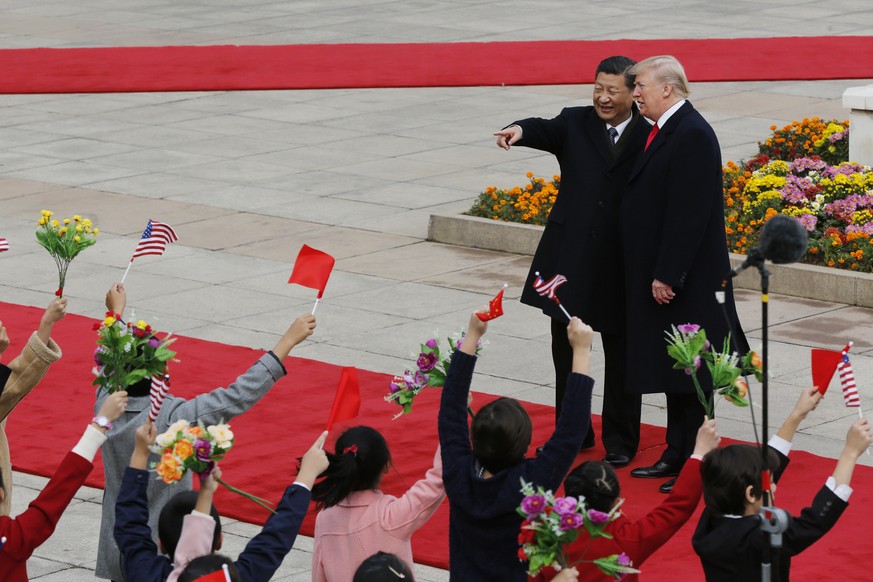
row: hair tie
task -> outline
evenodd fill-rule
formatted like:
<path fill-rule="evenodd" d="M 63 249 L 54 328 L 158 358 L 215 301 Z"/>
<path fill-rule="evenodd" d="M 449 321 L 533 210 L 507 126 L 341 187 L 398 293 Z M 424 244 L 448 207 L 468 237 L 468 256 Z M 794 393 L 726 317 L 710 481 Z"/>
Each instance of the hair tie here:
<path fill-rule="evenodd" d="M 352 444 L 343 450 L 343 454 L 353 453 L 351 454 L 356 457 L 358 450 L 358 448 L 356 444 Z"/>

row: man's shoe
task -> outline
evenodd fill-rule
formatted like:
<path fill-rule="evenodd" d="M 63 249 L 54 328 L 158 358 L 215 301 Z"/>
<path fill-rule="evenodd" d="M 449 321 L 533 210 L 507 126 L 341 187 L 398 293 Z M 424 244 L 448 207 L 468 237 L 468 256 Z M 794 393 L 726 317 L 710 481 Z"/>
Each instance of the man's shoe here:
<path fill-rule="evenodd" d="M 676 478 L 673 478 L 664 483 L 659 487 L 659 491 L 666 494 L 670 494 L 676 482 Z"/>
<path fill-rule="evenodd" d="M 628 465 L 631 459 L 629 456 L 623 454 L 615 453 L 607 453 L 602 461 L 610 465 L 615 468 L 620 468 Z"/>
<path fill-rule="evenodd" d="M 659 461 L 652 466 L 635 468 L 631 472 L 631 476 L 639 478 L 653 478 L 674 477 L 679 474 L 679 470 L 662 461 Z"/>

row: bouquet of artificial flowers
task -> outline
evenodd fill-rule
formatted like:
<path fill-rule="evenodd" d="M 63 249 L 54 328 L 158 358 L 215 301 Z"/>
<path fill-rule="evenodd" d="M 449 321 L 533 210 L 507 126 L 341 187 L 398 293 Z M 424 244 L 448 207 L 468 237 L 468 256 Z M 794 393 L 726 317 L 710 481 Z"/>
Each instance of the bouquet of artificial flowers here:
<path fill-rule="evenodd" d="M 403 374 L 395 376 L 389 384 L 389 394 L 384 397 L 386 401 L 396 403 L 402 407 L 402 411 L 396 415 L 395 419 L 411 411 L 414 398 L 426 387 L 441 388 L 445 383 L 452 356 L 457 349 L 463 344 L 465 334 L 459 333 L 447 338 L 449 348 L 446 353 L 441 352 L 438 338 L 430 338 L 424 343 L 420 344 L 420 351 L 416 361 L 414 369 L 407 369 Z M 481 339 L 476 348 L 476 355 L 479 355 L 483 345 Z"/>
<path fill-rule="evenodd" d="M 683 370 L 692 378 L 698 397 L 709 418 L 713 418 L 714 410 L 713 393 L 717 393 L 736 406 L 748 406 L 748 384 L 741 375 L 753 373 L 759 381 L 762 377 L 761 360 L 757 353 L 750 352 L 741 358 L 730 349 L 730 334 L 725 338 L 721 351 L 717 351 L 706 338 L 705 330 L 698 325 L 690 323 L 672 327 L 672 332 L 666 332 L 668 354 L 675 360 L 673 368 Z M 700 384 L 697 374 L 702 362 L 705 362 L 712 378 L 713 392 L 705 393 Z"/>
<path fill-rule="evenodd" d="M 98 332 L 97 347 L 94 358 L 96 366 L 93 385 L 103 387 L 110 393 L 132 386 L 145 378 L 164 374 L 169 360 L 173 359 L 176 353 L 168 348 L 176 339 L 167 337 L 160 339 L 155 335 L 155 331 L 143 319 L 135 323 L 124 323 L 119 315 L 108 311 L 103 321 L 94 325 L 94 329 Z"/>
<path fill-rule="evenodd" d="M 93 227 L 92 220 L 75 215 L 71 218 L 65 218 L 61 221 L 52 218 L 53 214 L 50 210 L 42 210 L 38 224 L 41 228 L 37 230 L 35 234 L 39 244 L 50 253 L 57 265 L 59 277 L 59 286 L 55 294 L 60 297 L 63 293 L 67 271 L 70 263 L 83 249 L 95 244 L 99 229 Z"/>
<path fill-rule="evenodd" d="M 610 512 L 606 513 L 587 507 L 583 497 L 555 497 L 552 492 L 522 480 L 521 491 L 525 496 L 516 511 L 524 518 L 518 538 L 520 546 L 518 555 L 520 560 L 528 560 L 528 571 L 531 576 L 536 576 L 544 567 L 555 566 L 559 569 L 576 565 L 567 562 L 565 548 L 577 539 L 584 528 L 590 540 L 599 537 L 612 538 L 611 534 L 605 531 L 606 526 L 620 516 L 619 508 L 622 501 L 615 505 Z M 626 574 L 639 573 L 625 553 L 585 561 L 592 563 L 604 574 L 618 578 Z"/>
<path fill-rule="evenodd" d="M 234 436 L 228 424 L 219 424 L 207 427 L 200 423 L 193 426 L 186 420 L 179 420 L 168 427 L 167 431 L 157 436 L 151 451 L 161 456 L 160 462 L 153 464 L 159 477 L 167 484 L 179 481 L 189 469 L 204 478 L 211 474 L 217 462 L 223 459 L 234 443 Z M 233 492 L 241 495 L 274 513 L 269 501 L 252 495 L 229 485 L 219 478 L 219 483 Z"/>

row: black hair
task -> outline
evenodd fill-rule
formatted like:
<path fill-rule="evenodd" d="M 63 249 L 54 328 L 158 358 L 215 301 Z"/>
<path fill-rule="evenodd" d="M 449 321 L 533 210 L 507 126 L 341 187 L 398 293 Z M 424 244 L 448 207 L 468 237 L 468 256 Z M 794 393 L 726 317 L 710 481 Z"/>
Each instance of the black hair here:
<path fill-rule="evenodd" d="M 178 582 L 194 582 L 201 577 L 222 570 L 223 565 L 227 565 L 232 582 L 239 582 L 241 580 L 237 566 L 229 557 L 219 554 L 209 554 L 192 559 L 178 578 Z"/>
<path fill-rule="evenodd" d="M 414 582 L 414 576 L 408 565 L 402 560 L 393 554 L 380 551 L 363 561 L 355 573 L 352 582 L 398 582 L 400 579 L 408 582 Z"/>
<path fill-rule="evenodd" d="M 184 517 L 192 512 L 197 504 L 198 491 L 184 491 L 172 496 L 160 512 L 158 523 L 158 536 L 168 556 L 172 559 L 181 534 Z M 210 513 L 216 523 L 213 538 L 212 550 L 215 551 L 218 547 L 219 540 L 221 533 L 221 524 L 219 515 L 213 504 L 210 509 Z"/>
<path fill-rule="evenodd" d="M 588 461 L 582 463 L 571 471 L 564 481 L 565 495 L 572 497 L 584 497 L 588 507 L 606 513 L 611 510 L 615 501 L 620 495 L 620 485 L 613 467 L 606 463 L 598 461 Z"/>
<path fill-rule="evenodd" d="M 704 501 L 707 508 L 716 515 L 744 515 L 746 506 L 746 488 L 752 485 L 752 494 L 755 498 L 762 496 L 762 474 L 763 462 L 760 448 L 753 445 L 735 444 L 713 450 L 705 456 L 701 466 L 701 471 Z M 779 463 L 777 455 L 768 448 L 768 463 L 771 468 L 777 467 Z"/>
<path fill-rule="evenodd" d="M 532 434 L 532 425 L 530 417 L 519 402 L 513 398 L 501 397 L 483 406 L 476 414 L 472 422 L 471 431 L 472 448 L 476 459 L 484 469 L 493 474 L 521 463 L 530 445 Z"/>
<path fill-rule="evenodd" d="M 149 396 L 151 389 L 151 377 L 147 377 L 127 387 L 128 397 Z"/>
<path fill-rule="evenodd" d="M 594 77 L 601 73 L 612 75 L 624 75 L 626 84 L 629 89 L 634 90 L 634 85 L 635 77 L 626 73 L 630 68 L 636 64 L 636 61 L 624 56 L 612 56 L 605 59 L 598 64 Z"/>
<path fill-rule="evenodd" d="M 337 439 L 334 454 L 326 453 L 329 463 L 328 469 L 322 474 L 323 478 L 312 487 L 312 498 L 317 504 L 318 510 L 336 505 L 352 492 L 373 489 L 378 486 L 385 468 L 390 465 L 391 458 L 387 443 L 383 435 L 373 428 L 365 426 L 359 426 L 348 429 Z"/>

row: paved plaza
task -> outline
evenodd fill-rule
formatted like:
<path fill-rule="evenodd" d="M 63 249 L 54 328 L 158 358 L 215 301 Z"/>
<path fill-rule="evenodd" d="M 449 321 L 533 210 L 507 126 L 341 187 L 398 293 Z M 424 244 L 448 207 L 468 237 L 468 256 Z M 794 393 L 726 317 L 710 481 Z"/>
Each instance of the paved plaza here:
<path fill-rule="evenodd" d="M 495 147 L 491 133 L 517 118 L 555 116 L 563 106 L 590 103 L 591 85 L 552 86 L 60 95 L 0 95 L 0 232 L 14 247 L 0 258 L 0 301 L 46 306 L 56 285 L 56 273 L 32 234 L 41 208 L 90 216 L 102 231 L 97 245 L 74 261 L 66 289 L 71 313 L 102 316 L 104 291 L 121 276 L 147 217 L 173 224 L 181 238 L 161 257 L 138 260 L 127 279 L 131 308 L 163 329 L 199 338 L 255 348 L 270 348 L 295 316 L 310 309 L 312 293 L 286 283 L 297 250 L 303 242 L 336 256 L 336 267 L 318 311 L 317 334 L 293 351 L 298 356 L 388 373 L 403 369 L 418 342 L 433 331 L 454 332 L 507 281 L 506 315 L 494 323 L 473 386 L 480 391 L 553 405 L 554 387 L 548 321 L 538 312 L 517 302 L 531 257 L 427 242 L 427 226 L 431 214 L 463 213 L 485 187 L 522 185 L 526 171 L 548 176 L 558 172 L 554 158 L 519 147 L 507 153 Z M 77 2 L 6 0 L 0 6 L 0 48 L 253 44 L 488 41 L 500 40 L 706 38 L 869 34 L 873 13 L 868 0 L 737 2 L 672 1 L 596 3 L 562 0 L 471 1 L 263 0 L 85 0 Z M 836 347 L 851 338 L 856 342 L 854 364 L 866 412 L 873 410 L 873 310 L 807 299 L 771 297 L 771 423 L 776 427 L 809 380 L 809 347 Z M 840 97 L 847 87 L 870 84 L 873 80 L 693 83 L 691 100 L 718 133 L 724 161 L 751 157 L 771 127 L 807 117 L 848 118 Z M 57 532 L 29 563 L 31 578 L 46 582 L 92 580 L 102 491 L 84 488 L 64 515 Z M 834 390 L 798 433 L 796 447 L 835 458 L 854 414 Z M 308 581 L 312 540 L 300 537 L 275 580 Z M 742 321 L 753 345 L 760 341 L 759 296 L 754 291 L 736 293 Z M 721 434 L 752 440 L 748 410 L 719 408 Z M 225 553 L 235 556 L 258 527 L 225 519 Z M 46 479 L 15 473 L 14 514 L 24 509 Z M 666 422 L 663 396 L 646 397 L 642 420 L 659 426 Z M 416 577 L 426 582 L 449 579 L 445 571 L 420 566 Z M 597 341 L 593 377 L 602 379 L 602 353 Z M 595 388 L 594 410 L 600 410 L 602 390 Z M 90 403 L 82 403 L 83 422 Z"/>

